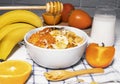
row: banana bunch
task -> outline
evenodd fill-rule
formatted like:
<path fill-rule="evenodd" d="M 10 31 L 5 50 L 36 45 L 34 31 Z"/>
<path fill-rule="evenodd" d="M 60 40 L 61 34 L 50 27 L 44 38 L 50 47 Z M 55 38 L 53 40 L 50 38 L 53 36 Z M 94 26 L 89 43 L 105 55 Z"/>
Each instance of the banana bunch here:
<path fill-rule="evenodd" d="M 0 59 L 2 60 L 6 60 L 9 56 L 9 55 L 17 43 L 18 43 L 23 40 L 25 34 L 32 29 L 39 27 L 43 25 L 41 18 L 34 13 L 30 11 L 26 10 L 15 10 L 7 12 L 0 16 Z"/>
<path fill-rule="evenodd" d="M 42 25 L 42 21 L 39 16 L 38 16 L 34 13 L 30 11 L 24 10 L 15 10 L 7 12 L 0 16 L 0 28 L 4 27 L 6 25 L 18 22 L 24 22 L 30 24 L 34 26 L 39 27 Z"/>

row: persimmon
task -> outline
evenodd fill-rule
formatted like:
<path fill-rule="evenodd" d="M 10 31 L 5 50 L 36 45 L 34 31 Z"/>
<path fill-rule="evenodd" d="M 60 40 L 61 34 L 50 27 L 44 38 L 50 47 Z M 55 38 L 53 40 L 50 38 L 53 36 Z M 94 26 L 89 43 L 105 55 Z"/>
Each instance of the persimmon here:
<path fill-rule="evenodd" d="M 68 25 L 71 26 L 82 29 L 85 29 L 90 27 L 92 23 L 92 19 L 90 15 L 86 12 L 84 10 L 78 9 L 76 9 L 72 11 L 68 19 Z"/>
<path fill-rule="evenodd" d="M 90 43 L 86 49 L 86 60 L 92 67 L 103 68 L 107 67 L 112 63 L 114 56 L 115 52 L 115 48 L 112 46 L 99 46 L 99 45 L 95 43 L 91 43 L 91 45 Z"/>
<path fill-rule="evenodd" d="M 75 9 L 75 7 L 70 3 L 64 3 L 63 6 L 63 11 L 61 13 L 61 18 L 62 22 L 68 22 L 68 19 L 71 11 Z"/>

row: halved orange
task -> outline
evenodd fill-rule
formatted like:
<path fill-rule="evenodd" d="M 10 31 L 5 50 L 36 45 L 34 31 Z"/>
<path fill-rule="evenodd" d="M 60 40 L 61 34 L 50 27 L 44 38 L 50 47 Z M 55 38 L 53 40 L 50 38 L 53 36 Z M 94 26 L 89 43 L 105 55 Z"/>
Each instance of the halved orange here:
<path fill-rule="evenodd" d="M 1 62 L 0 65 L 0 84 L 25 84 L 25 83 L 29 77 L 32 70 L 32 67 L 28 62 L 20 60 L 7 60 L 9 61 Z"/>

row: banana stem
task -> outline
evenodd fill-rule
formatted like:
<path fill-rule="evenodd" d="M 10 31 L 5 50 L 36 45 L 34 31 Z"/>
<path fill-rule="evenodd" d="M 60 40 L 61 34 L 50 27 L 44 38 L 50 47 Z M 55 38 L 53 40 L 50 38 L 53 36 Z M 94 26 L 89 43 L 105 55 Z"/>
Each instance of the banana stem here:
<path fill-rule="evenodd" d="M 0 62 L 3 62 L 5 60 L 0 59 Z"/>

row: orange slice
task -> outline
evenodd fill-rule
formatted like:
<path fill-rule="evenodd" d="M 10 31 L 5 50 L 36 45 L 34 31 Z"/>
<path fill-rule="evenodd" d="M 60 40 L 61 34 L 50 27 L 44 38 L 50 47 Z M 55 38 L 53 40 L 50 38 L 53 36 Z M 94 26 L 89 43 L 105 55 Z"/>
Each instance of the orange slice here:
<path fill-rule="evenodd" d="M 30 74 L 32 70 L 32 66 L 27 62 L 20 60 L 7 60 L 9 61 L 1 62 L 0 65 L 0 84 L 25 84 L 25 83 L 30 75 Z"/>

